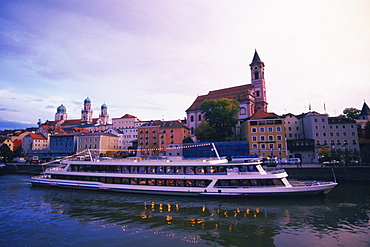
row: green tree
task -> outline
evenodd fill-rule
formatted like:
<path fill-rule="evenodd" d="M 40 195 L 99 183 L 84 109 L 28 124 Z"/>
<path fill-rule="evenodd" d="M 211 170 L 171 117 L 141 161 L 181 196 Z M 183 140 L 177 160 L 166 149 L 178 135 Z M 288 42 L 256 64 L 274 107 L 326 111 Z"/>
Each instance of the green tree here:
<path fill-rule="evenodd" d="M 345 115 L 341 115 L 346 117 L 347 118 L 352 119 L 356 119 L 360 118 L 358 116 L 361 112 L 362 111 L 356 108 L 351 107 L 349 108 L 345 108 L 343 111 L 343 113 Z"/>
<path fill-rule="evenodd" d="M 1 162 L 10 162 L 14 157 L 13 153 L 8 146 L 9 145 L 4 144 L 0 146 L 0 155 L 2 158 Z"/>
<path fill-rule="evenodd" d="M 366 139 L 370 139 L 370 121 L 367 121 L 365 125 L 364 138 Z"/>
<path fill-rule="evenodd" d="M 194 133 L 198 140 L 201 142 L 216 141 L 216 136 L 217 132 L 214 128 L 209 125 L 209 123 L 203 120 L 199 126 L 195 129 L 194 128 Z"/>
<path fill-rule="evenodd" d="M 330 149 L 324 146 L 322 146 L 318 153 L 319 157 L 319 162 L 321 163 L 326 161 L 330 161 L 331 159 L 331 153 Z"/>
<path fill-rule="evenodd" d="M 200 108 L 202 113 L 204 114 L 204 118 L 207 123 L 208 121 L 209 127 L 213 128 L 216 132 L 214 139 L 214 141 L 224 141 L 228 137 L 233 136 L 233 131 L 238 121 L 236 116 L 240 108 L 239 102 L 231 99 L 221 98 L 223 99 L 205 101 L 201 104 Z"/>
<path fill-rule="evenodd" d="M 190 136 L 187 137 L 183 139 L 183 143 L 194 143 L 194 142 Z"/>

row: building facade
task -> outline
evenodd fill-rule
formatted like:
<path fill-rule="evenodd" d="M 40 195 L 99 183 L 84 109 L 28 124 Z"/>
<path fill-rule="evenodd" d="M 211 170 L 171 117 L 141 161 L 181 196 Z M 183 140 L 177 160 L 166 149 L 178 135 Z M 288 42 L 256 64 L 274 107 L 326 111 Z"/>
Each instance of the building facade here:
<path fill-rule="evenodd" d="M 244 121 L 243 121 L 242 125 L 243 133 L 245 133 L 244 140 L 248 141 L 250 154 L 257 154 L 262 157 L 281 158 L 287 158 L 287 150 L 285 134 L 284 123 L 284 119 L 274 113 L 270 113 L 260 110 L 252 116 Z"/>
<path fill-rule="evenodd" d="M 80 152 L 88 149 L 92 149 L 100 155 L 102 154 L 105 155 L 110 152 L 113 153 L 119 150 L 118 145 L 119 145 L 119 141 L 117 136 L 107 133 L 102 133 L 99 132 L 95 133 L 90 133 L 82 134 L 77 136 L 77 152 Z"/>
<path fill-rule="evenodd" d="M 146 157 L 155 156 L 166 156 L 166 148 L 170 145 L 179 144 L 177 145 L 182 145 L 183 140 L 189 136 L 190 132 L 189 128 L 179 121 L 151 121 L 142 126 L 138 127 L 138 156 Z"/>

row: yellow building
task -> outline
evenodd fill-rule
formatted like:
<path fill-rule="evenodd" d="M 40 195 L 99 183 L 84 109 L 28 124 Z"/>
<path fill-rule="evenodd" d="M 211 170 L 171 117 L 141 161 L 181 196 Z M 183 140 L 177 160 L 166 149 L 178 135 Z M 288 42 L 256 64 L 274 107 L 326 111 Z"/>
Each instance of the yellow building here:
<path fill-rule="evenodd" d="M 271 157 L 276 158 L 286 158 L 287 154 L 287 149 L 285 136 L 284 123 L 284 119 L 280 117 L 274 113 L 268 113 L 263 111 L 259 111 L 243 122 L 242 127 L 243 140 L 247 140 L 249 143 L 250 154 L 258 154 L 265 158 Z"/>
<path fill-rule="evenodd" d="M 79 152 L 87 149 L 91 149 L 98 150 L 99 154 L 105 154 L 109 151 L 118 151 L 119 149 L 119 141 L 117 136 L 111 134 L 105 133 L 95 132 L 97 133 L 84 133 L 77 136 L 77 152 Z"/>

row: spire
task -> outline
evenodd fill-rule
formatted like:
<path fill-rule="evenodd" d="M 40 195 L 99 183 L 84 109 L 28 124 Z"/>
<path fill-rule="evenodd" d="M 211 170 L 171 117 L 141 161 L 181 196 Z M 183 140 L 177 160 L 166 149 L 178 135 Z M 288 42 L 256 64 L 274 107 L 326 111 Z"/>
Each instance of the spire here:
<path fill-rule="evenodd" d="M 369 116 L 370 116 L 370 109 L 368 105 L 367 106 L 366 102 L 364 102 L 361 112 L 359 115 L 360 118 L 363 119 L 367 119 L 364 117 Z"/>
<path fill-rule="evenodd" d="M 255 48 L 255 51 L 254 56 L 252 62 L 252 63 L 257 62 L 261 62 L 261 59 L 260 59 L 258 54 L 256 50 Z"/>

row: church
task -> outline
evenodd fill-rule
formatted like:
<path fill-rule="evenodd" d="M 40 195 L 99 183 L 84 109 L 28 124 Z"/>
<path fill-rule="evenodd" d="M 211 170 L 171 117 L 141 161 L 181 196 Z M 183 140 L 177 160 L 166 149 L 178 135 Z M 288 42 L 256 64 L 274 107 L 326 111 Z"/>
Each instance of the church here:
<path fill-rule="evenodd" d="M 98 118 L 93 118 L 93 114 L 92 103 L 88 96 L 84 101 L 83 107 L 81 111 L 81 119 L 75 119 L 69 120 L 67 117 L 67 109 L 63 104 L 58 107 L 55 116 L 54 121 L 46 121 L 45 125 L 59 127 L 63 129 L 80 128 L 89 129 L 87 130 L 94 131 L 101 130 L 105 129 L 104 126 L 111 127 L 108 123 L 109 118 L 108 109 L 107 105 L 104 103 L 101 107 L 101 111 Z"/>
<path fill-rule="evenodd" d="M 267 112 L 266 88 L 265 84 L 264 71 L 265 67 L 264 63 L 260 58 L 256 50 L 255 52 L 252 61 L 249 65 L 251 73 L 251 84 L 247 84 L 228 88 L 210 91 L 208 94 L 198 96 L 192 104 L 186 111 L 187 117 L 187 125 L 190 129 L 192 138 L 194 138 L 194 129 L 197 128 L 203 119 L 203 115 L 201 112 L 200 107 L 202 103 L 207 100 L 215 100 L 223 98 L 226 98 L 238 101 L 240 104 L 240 109 L 237 117 L 240 120 L 245 119 L 251 116 L 256 112 L 261 110 Z M 236 127 L 236 140 L 240 140 L 240 122 Z"/>

